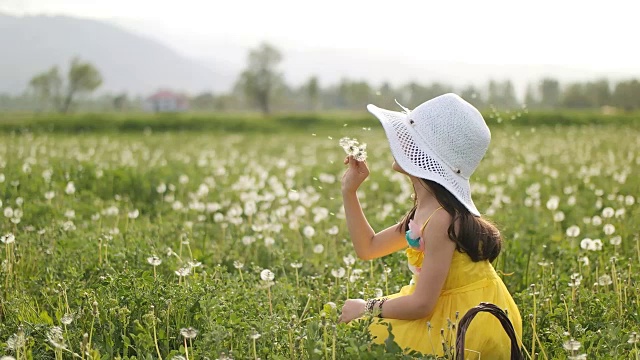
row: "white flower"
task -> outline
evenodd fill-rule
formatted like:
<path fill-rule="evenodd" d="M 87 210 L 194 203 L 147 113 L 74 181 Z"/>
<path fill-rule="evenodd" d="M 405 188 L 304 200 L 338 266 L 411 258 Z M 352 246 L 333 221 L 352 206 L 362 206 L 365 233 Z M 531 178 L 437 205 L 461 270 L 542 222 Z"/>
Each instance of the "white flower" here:
<path fill-rule="evenodd" d="M 324 246 L 322 244 L 318 244 L 314 246 L 313 251 L 314 253 L 319 254 L 324 252 Z"/>
<path fill-rule="evenodd" d="M 625 205 L 630 206 L 632 206 L 635 202 L 635 198 L 633 196 L 629 195 L 628 194 L 625 198 Z"/>
<path fill-rule="evenodd" d="M 337 235 L 339 231 L 339 230 L 338 226 L 334 226 L 336 225 L 333 226 L 327 230 L 327 233 L 330 235 Z"/>
<path fill-rule="evenodd" d="M 65 217 L 69 219 L 71 219 L 75 218 L 75 211 L 71 209 L 65 212 Z"/>
<path fill-rule="evenodd" d="M 154 266 L 158 266 L 162 263 L 162 259 L 154 255 L 152 256 L 147 258 L 147 262 L 151 265 Z"/>
<path fill-rule="evenodd" d="M 256 340 L 260 338 L 261 336 L 262 335 L 254 330 L 253 329 L 250 335 L 250 338 L 254 340 Z"/>
<path fill-rule="evenodd" d="M 547 201 L 546 206 L 549 210 L 553 211 L 557 209 L 559 205 L 559 197 L 557 196 L 553 196 Z"/>
<path fill-rule="evenodd" d="M 350 254 L 344 257 L 343 256 L 343 260 L 347 267 L 350 267 L 354 265 L 355 263 L 355 258 Z"/>
<path fill-rule="evenodd" d="M 594 239 L 592 245 L 592 247 L 588 250 L 594 251 L 598 251 L 602 250 L 602 245 L 603 245 L 601 240 L 599 239 Z"/>
<path fill-rule="evenodd" d="M 602 210 L 602 217 L 605 218 L 609 218 L 613 217 L 615 213 L 613 208 L 609 207 L 607 207 Z"/>
<path fill-rule="evenodd" d="M 243 236 L 242 241 L 243 244 L 247 246 L 248 246 L 255 242 L 256 241 L 255 237 L 249 236 Z"/>
<path fill-rule="evenodd" d="M 241 262 L 236 260 L 233 264 L 236 269 L 242 269 L 244 266 L 245 265 Z"/>
<path fill-rule="evenodd" d="M 160 194 L 162 194 L 166 192 L 167 188 L 166 184 L 162 183 L 156 187 L 156 191 Z"/>
<path fill-rule="evenodd" d="M 273 272 L 268 269 L 263 269 L 260 274 L 260 278 L 264 281 L 273 281 L 275 276 Z"/>
<path fill-rule="evenodd" d="M 566 233 L 567 236 L 570 237 L 574 238 L 580 235 L 580 229 L 578 226 L 574 225 L 567 228 Z"/>
<path fill-rule="evenodd" d="M 13 209 L 10 207 L 6 207 L 4 210 L 4 216 L 8 218 L 12 218 L 13 216 Z"/>
<path fill-rule="evenodd" d="M 567 341 L 563 344 L 563 348 L 568 351 L 572 351 L 571 352 L 579 350 L 581 347 L 581 343 L 573 339 L 572 339 L 568 341 Z"/>
<path fill-rule="evenodd" d="M 615 236 L 610 239 L 610 244 L 615 246 L 619 246 L 621 243 L 622 237 L 619 235 Z"/>
<path fill-rule="evenodd" d="M 603 286 L 607 286 L 612 284 L 612 280 L 610 276 L 606 274 L 601 276 L 598 279 L 598 285 Z"/>
<path fill-rule="evenodd" d="M 343 278 L 346 273 L 345 269 L 341 267 L 340 268 L 331 270 L 331 275 L 337 278 Z"/>
<path fill-rule="evenodd" d="M 189 182 L 189 178 L 188 176 L 183 174 L 179 176 L 179 183 L 185 185 L 183 184 L 187 184 Z"/>
<path fill-rule="evenodd" d="M 73 319 L 73 314 L 69 313 L 67 313 L 61 318 L 61 322 L 65 325 L 68 325 L 72 323 Z"/>
<path fill-rule="evenodd" d="M 615 226 L 611 224 L 606 224 L 603 226 L 603 230 L 606 235 L 612 235 L 615 231 Z"/>
<path fill-rule="evenodd" d="M 191 272 L 191 267 L 189 266 L 185 266 L 175 271 L 176 275 L 180 276 L 178 277 L 183 277 L 188 276 Z"/>
<path fill-rule="evenodd" d="M 312 238 L 315 234 L 315 230 L 313 227 L 309 226 L 305 226 L 303 230 L 303 232 L 304 236 L 308 238 Z"/>
<path fill-rule="evenodd" d="M 591 221 L 592 225 L 596 226 L 600 226 L 602 223 L 602 219 L 601 217 L 596 215 L 596 216 L 593 217 Z"/>
<path fill-rule="evenodd" d="M 586 250 L 590 248 L 592 246 L 593 240 L 589 238 L 584 238 L 580 243 L 580 247 L 584 250 Z"/>
<path fill-rule="evenodd" d="M 180 331 L 180 333 L 183 337 L 187 339 L 191 339 L 195 338 L 198 334 L 198 330 L 197 330 L 192 327 L 188 327 L 190 328 L 182 328 Z"/>
<path fill-rule="evenodd" d="M 55 326 L 51 328 L 47 334 L 47 338 L 50 344 L 55 348 L 62 349 L 66 349 L 66 345 L 64 343 L 63 333 L 62 328 L 58 326 Z"/>
<path fill-rule="evenodd" d="M 139 216 L 139 211 L 138 209 L 134 209 L 133 211 L 128 213 L 128 217 L 131 219 L 137 219 Z"/>
<path fill-rule="evenodd" d="M 275 244 L 275 239 L 271 237 L 265 237 L 264 242 L 265 246 L 269 247 Z"/>
<path fill-rule="evenodd" d="M 588 257 L 586 256 L 582 256 L 584 257 L 580 257 L 579 256 L 578 261 L 583 263 L 586 266 L 588 266 L 590 262 Z"/>
<path fill-rule="evenodd" d="M 0 242 L 1 242 L 5 244 L 10 244 L 14 242 L 15 242 L 15 238 L 14 234 L 10 233 L 9 233 L 4 236 L 0 237 Z"/>
<path fill-rule="evenodd" d="M 295 269 L 298 269 L 302 267 L 302 263 L 298 262 L 294 262 L 290 264 L 291 267 Z"/>
<path fill-rule="evenodd" d="M 554 214 L 554 221 L 557 222 L 562 222 L 565 218 L 565 214 L 561 211 L 559 211 Z"/>
<path fill-rule="evenodd" d="M 65 191 L 66 194 L 71 195 L 75 193 L 76 191 L 76 189 L 73 181 L 69 181 L 66 186 Z"/>

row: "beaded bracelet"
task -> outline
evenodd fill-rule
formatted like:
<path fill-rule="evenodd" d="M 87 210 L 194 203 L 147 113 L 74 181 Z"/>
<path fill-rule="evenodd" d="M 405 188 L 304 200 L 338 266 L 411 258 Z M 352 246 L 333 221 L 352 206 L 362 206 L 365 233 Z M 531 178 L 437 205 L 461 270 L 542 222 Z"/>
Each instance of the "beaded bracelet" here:
<path fill-rule="evenodd" d="M 379 299 L 370 299 L 366 302 L 365 309 L 365 314 L 370 316 L 381 317 L 382 317 L 381 312 L 382 314 L 382 306 L 384 302 L 389 298 L 386 297 Z"/>

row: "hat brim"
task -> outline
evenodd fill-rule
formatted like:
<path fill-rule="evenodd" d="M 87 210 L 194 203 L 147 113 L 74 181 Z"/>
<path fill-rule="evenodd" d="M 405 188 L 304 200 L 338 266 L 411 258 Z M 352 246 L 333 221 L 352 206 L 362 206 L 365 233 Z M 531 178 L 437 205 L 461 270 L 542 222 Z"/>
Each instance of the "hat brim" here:
<path fill-rule="evenodd" d="M 450 192 L 475 216 L 481 216 L 472 199 L 469 180 L 463 177 L 445 164 L 434 151 L 429 148 L 429 144 L 425 143 L 409 123 L 409 118 L 405 113 L 383 109 L 369 103 L 367 110 L 375 116 L 382 124 L 393 155 L 396 161 L 404 171 L 411 175 L 438 183 Z"/>

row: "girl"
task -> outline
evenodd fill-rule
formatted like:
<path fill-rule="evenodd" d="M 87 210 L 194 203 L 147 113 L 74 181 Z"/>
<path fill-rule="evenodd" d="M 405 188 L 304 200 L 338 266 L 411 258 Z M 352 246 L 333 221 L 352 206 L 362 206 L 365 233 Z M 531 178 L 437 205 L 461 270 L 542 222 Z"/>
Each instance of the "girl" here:
<path fill-rule="evenodd" d="M 486 123 L 478 110 L 455 94 L 446 94 L 423 103 L 412 111 L 394 112 L 368 105 L 367 109 L 382 122 L 394 158 L 393 169 L 408 176 L 413 184 L 415 203 L 402 222 L 377 233 L 370 227 L 355 192 L 369 174 L 366 162 L 360 162 L 349 156 L 344 160 L 348 167 L 342 179 L 342 191 L 348 229 L 358 257 L 365 260 L 375 259 L 405 249 L 413 276 L 411 283 L 396 294 L 377 299 L 348 299 L 343 306 L 340 321 L 347 323 L 364 315 L 380 316 L 369 328 L 375 342 L 382 343 L 389 336 L 387 324 L 391 324 L 395 341 L 403 348 L 440 356 L 454 347 L 456 329 L 454 325 L 468 310 L 482 302 L 492 303 L 506 311 L 521 343 L 522 329 L 521 316 L 509 292 L 491 264 L 501 251 L 502 239 L 496 227 L 482 218 L 471 198 L 469 179 L 488 149 L 491 135 Z M 492 315 L 480 313 L 473 321 L 467 332 L 464 358 L 510 359 L 510 341 L 499 322 Z"/>

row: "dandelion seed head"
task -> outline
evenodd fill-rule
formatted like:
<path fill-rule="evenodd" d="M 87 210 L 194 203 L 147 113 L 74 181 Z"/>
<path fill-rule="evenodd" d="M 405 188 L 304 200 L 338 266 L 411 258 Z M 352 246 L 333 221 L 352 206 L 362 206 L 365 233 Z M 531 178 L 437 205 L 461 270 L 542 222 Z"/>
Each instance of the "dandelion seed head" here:
<path fill-rule="evenodd" d="M 268 269 L 263 269 L 260 274 L 260 278 L 264 281 L 273 281 L 275 277 L 274 273 Z"/>
<path fill-rule="evenodd" d="M 192 327 L 187 327 L 189 328 L 182 328 L 180 331 L 180 333 L 184 338 L 189 339 L 194 339 L 198 334 L 198 330 L 197 330 Z"/>
<path fill-rule="evenodd" d="M 575 238 L 575 237 L 579 236 L 580 232 L 580 228 L 576 225 L 573 225 L 566 229 L 566 235 L 569 237 Z"/>
<path fill-rule="evenodd" d="M 154 266 L 158 266 L 162 263 L 162 259 L 161 259 L 155 255 L 152 256 L 147 258 L 147 262 L 151 265 Z"/>

